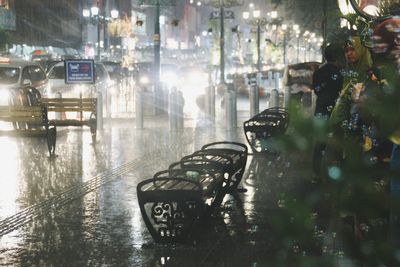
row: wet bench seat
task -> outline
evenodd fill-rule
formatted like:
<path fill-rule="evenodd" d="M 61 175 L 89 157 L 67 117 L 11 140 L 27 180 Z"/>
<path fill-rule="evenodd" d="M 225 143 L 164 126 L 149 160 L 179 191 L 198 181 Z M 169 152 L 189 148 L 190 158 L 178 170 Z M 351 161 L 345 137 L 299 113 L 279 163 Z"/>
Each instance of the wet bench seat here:
<path fill-rule="evenodd" d="M 97 127 L 97 98 L 42 98 L 41 101 L 47 108 L 49 113 L 59 113 L 60 115 L 53 120 L 57 126 L 76 126 L 80 127 L 85 126 L 89 126 L 91 134 L 93 143 L 95 143 L 96 139 Z M 65 113 L 68 112 L 77 112 L 79 115 L 77 119 L 66 118 Z M 89 113 L 88 118 L 85 118 L 84 113 Z"/>
<path fill-rule="evenodd" d="M 53 121 L 48 121 L 47 108 L 41 104 L 39 103 L 29 106 L 0 106 L 0 121 L 11 122 L 13 125 L 13 129 L 7 130 L 1 130 L 0 133 L 1 134 L 24 136 L 34 137 L 37 136 L 42 136 L 46 138 L 48 149 L 50 156 L 53 156 L 55 153 L 56 137 L 56 127 Z"/>
<path fill-rule="evenodd" d="M 222 155 L 231 159 L 232 161 L 231 176 L 228 191 L 232 192 L 236 190 L 242 179 L 246 166 L 247 162 L 248 150 L 247 146 L 241 143 L 237 142 L 224 141 L 216 142 L 207 144 L 201 147 L 201 150 L 194 153 L 210 153 L 210 154 L 214 153 L 217 155 Z"/>
<path fill-rule="evenodd" d="M 283 135 L 286 131 L 288 127 L 289 123 L 289 114 L 287 110 L 283 108 L 269 108 L 257 114 L 250 119 L 244 122 L 243 126 L 246 139 L 249 145 L 254 153 L 258 153 L 265 152 L 274 150 L 268 145 L 270 140 L 270 138 Z"/>
<path fill-rule="evenodd" d="M 156 173 L 153 178 L 143 181 L 138 185 L 137 190 L 139 204 L 142 216 L 149 231 L 156 242 L 165 243 L 184 242 L 191 239 L 194 229 L 198 228 L 200 223 L 206 219 L 222 201 L 225 191 L 222 189 L 224 180 L 223 166 L 219 163 L 209 160 L 197 160 L 184 160 L 171 164 L 169 169 Z"/>
<path fill-rule="evenodd" d="M 224 153 L 210 149 L 209 151 L 201 150 L 184 157 L 178 162 L 171 164 L 168 169 L 155 174 L 153 178 L 142 181 L 137 188 L 138 199 L 142 215 L 148 229 L 155 241 L 163 243 L 184 242 L 191 239 L 196 231 L 192 231 L 202 225 L 201 222 L 208 218 L 220 205 L 225 195 L 229 190 L 231 182 L 231 178 L 233 174 L 237 173 L 235 163 L 240 161 L 242 151 L 234 153 L 234 150 L 227 149 Z M 229 156 L 233 156 L 234 160 Z"/>

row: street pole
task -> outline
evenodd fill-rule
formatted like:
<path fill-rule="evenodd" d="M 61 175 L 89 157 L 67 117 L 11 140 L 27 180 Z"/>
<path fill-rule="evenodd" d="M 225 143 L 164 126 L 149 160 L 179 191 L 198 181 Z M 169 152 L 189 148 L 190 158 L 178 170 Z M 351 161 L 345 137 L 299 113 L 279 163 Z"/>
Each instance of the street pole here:
<path fill-rule="evenodd" d="M 226 14 L 224 8 L 227 7 L 237 4 L 237 0 L 232 0 L 228 1 L 224 0 L 210 0 L 205 2 L 217 9 L 218 7 L 219 11 L 217 12 L 212 12 L 210 18 L 211 19 L 219 19 L 220 25 L 219 47 L 220 49 L 220 84 L 225 84 L 225 53 L 224 48 L 225 44 L 224 35 L 224 19 L 234 19 L 234 15 L 233 11 L 227 9 Z M 226 1 L 227 3 L 224 2 Z"/>
<path fill-rule="evenodd" d="M 108 6 L 106 3 L 106 2 L 107 1 L 103 2 L 102 10 L 102 14 L 101 18 L 100 18 L 103 25 L 103 51 L 106 52 L 108 46 L 107 33 L 107 26 L 108 24 L 106 16 L 106 10 Z"/>
<path fill-rule="evenodd" d="M 155 109 L 154 107 L 155 115 L 161 114 L 160 113 L 161 109 L 160 104 L 160 92 L 161 88 L 160 81 L 160 71 L 161 67 L 160 58 L 161 43 L 160 28 L 160 0 L 156 0 L 155 6 L 155 10 L 154 41 L 154 74 L 155 78 L 154 93 L 154 101 Z"/>
<path fill-rule="evenodd" d="M 283 42 L 283 63 L 286 67 L 287 59 L 287 54 L 286 45 L 287 39 L 287 35 L 286 31 L 284 31 Z"/>
<path fill-rule="evenodd" d="M 100 52 L 101 54 L 100 41 L 101 29 L 100 22 L 100 18 L 98 17 L 96 21 L 97 21 L 97 39 L 98 43 L 97 50 L 97 60 L 100 60 Z"/>
<path fill-rule="evenodd" d="M 224 52 L 224 9 L 222 0 L 219 1 L 220 9 L 220 82 L 221 84 L 225 84 L 225 71 Z"/>
<path fill-rule="evenodd" d="M 161 88 L 160 77 L 160 68 L 161 70 L 160 61 L 161 40 L 160 33 L 160 6 L 175 6 L 175 0 L 139 0 L 139 6 L 150 6 L 155 7 L 155 14 L 154 35 L 153 39 L 154 43 L 154 60 L 153 64 L 154 84 L 154 102 L 155 106 L 154 110 L 156 115 L 157 115 L 161 112 L 160 101 L 161 96 L 159 92 Z"/>
<path fill-rule="evenodd" d="M 259 19 L 257 19 L 257 73 L 257 86 L 261 86 L 262 75 L 261 72 L 261 52 L 260 48 L 261 44 L 261 23 Z M 257 96 L 257 103 L 258 101 L 258 94 Z"/>
<path fill-rule="evenodd" d="M 155 18 L 154 39 L 154 71 L 156 82 L 156 90 L 159 85 L 160 79 L 160 23 L 159 19 L 160 15 L 160 4 L 159 0 L 157 0 L 155 6 L 156 10 L 155 11 Z"/>
<path fill-rule="evenodd" d="M 321 28 L 322 32 L 323 39 L 322 48 L 322 62 L 324 62 L 325 58 L 326 38 L 327 40 L 327 1 L 325 0 L 323 2 L 323 19 Z"/>
<path fill-rule="evenodd" d="M 260 75 L 261 71 L 261 60 L 260 45 L 260 41 L 261 29 L 260 22 L 257 18 L 257 70 Z"/>

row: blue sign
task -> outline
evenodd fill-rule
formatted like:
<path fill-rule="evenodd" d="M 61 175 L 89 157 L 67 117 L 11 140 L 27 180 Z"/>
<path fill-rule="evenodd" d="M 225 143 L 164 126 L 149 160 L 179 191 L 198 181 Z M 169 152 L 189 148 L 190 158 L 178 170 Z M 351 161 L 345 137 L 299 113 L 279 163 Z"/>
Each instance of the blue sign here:
<path fill-rule="evenodd" d="M 83 84 L 81 83 L 90 84 L 94 84 L 95 82 L 94 61 L 92 60 L 65 60 L 65 83 L 68 84 Z"/>

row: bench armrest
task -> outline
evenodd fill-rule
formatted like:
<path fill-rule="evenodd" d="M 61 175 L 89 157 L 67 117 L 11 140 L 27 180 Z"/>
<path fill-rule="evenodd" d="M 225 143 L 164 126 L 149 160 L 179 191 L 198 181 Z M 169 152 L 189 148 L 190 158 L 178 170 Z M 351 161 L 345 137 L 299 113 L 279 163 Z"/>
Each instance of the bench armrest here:
<path fill-rule="evenodd" d="M 215 147 L 216 148 L 221 147 L 225 148 L 229 148 L 233 146 L 236 147 L 240 147 L 240 149 L 246 152 L 247 152 L 248 149 L 246 145 L 243 144 L 238 142 L 228 141 L 219 141 L 217 142 L 213 142 L 202 146 L 201 149 L 201 150 L 205 150 L 209 148 Z"/>

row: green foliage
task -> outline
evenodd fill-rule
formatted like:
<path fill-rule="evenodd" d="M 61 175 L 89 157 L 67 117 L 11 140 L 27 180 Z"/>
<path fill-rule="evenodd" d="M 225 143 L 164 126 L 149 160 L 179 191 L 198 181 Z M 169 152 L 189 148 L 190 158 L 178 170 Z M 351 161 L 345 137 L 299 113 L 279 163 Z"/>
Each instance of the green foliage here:
<path fill-rule="evenodd" d="M 396 254 L 397 247 L 389 240 L 394 236 L 389 227 L 389 215 L 393 206 L 400 205 L 392 197 L 389 190 L 391 178 L 399 175 L 389 169 L 387 162 L 375 163 L 371 158 L 371 154 L 363 151 L 358 140 L 350 139 L 334 145 L 346 150 L 345 160 L 341 163 L 325 165 L 322 182 L 313 189 L 309 189 L 309 196 L 317 192 L 321 193 L 317 203 L 324 203 L 333 228 L 323 235 L 335 234 L 337 242 L 341 242 L 340 251 L 333 251 L 322 256 L 326 260 L 334 256 L 333 262 L 337 262 L 339 258 L 351 259 L 352 266 L 400 266 L 400 262 Z M 313 211 L 307 201 L 294 200 L 283 196 L 282 198 L 287 210 L 277 217 L 274 227 L 283 237 L 281 246 L 288 251 L 298 247 L 311 251 L 319 241 L 318 236 L 312 233 L 318 226 L 318 216 L 312 218 Z M 384 77 L 387 78 L 388 85 L 365 100 L 365 104 L 369 112 L 369 119 L 376 123 L 382 136 L 389 136 L 400 128 L 400 107 L 399 103 L 400 95 L 400 89 L 399 69 L 395 67 L 391 59 L 386 59 Z M 291 118 L 290 134 L 285 137 L 285 145 L 293 154 L 297 151 L 311 153 L 313 141 L 330 142 L 329 131 L 329 125 L 314 118 L 297 104 L 293 102 L 290 110 Z M 307 257 L 303 257 L 303 262 L 309 259 L 311 264 L 311 257 L 308 252 Z"/>

